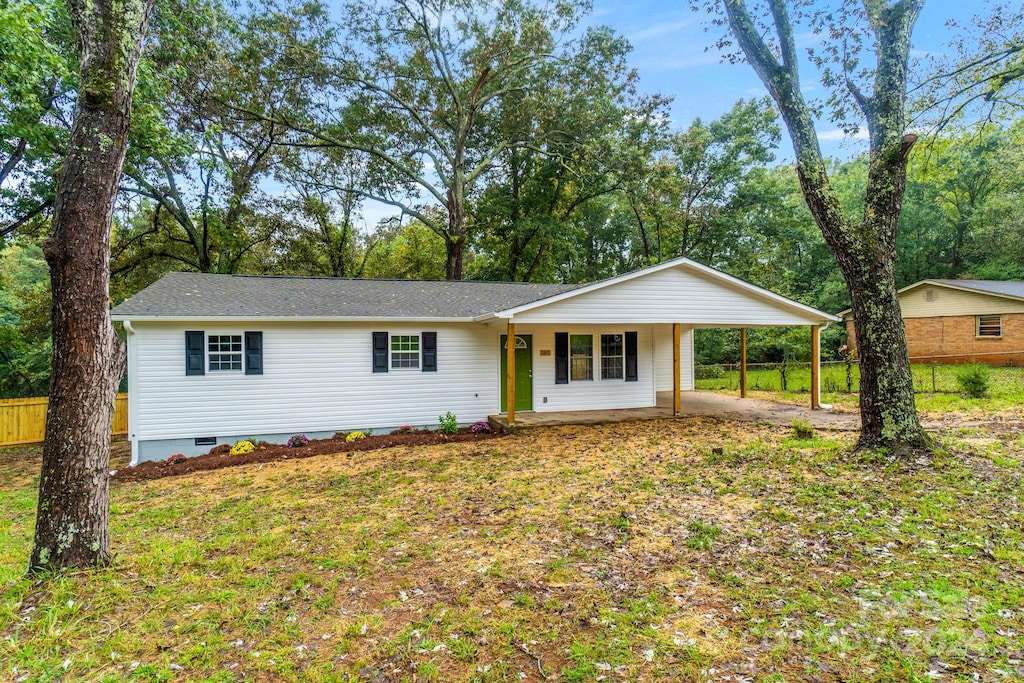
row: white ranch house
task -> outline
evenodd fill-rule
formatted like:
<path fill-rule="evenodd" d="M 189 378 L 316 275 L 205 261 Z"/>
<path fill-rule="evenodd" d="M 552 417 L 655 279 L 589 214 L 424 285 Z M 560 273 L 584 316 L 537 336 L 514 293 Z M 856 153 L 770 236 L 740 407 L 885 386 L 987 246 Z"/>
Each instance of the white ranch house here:
<path fill-rule="evenodd" d="M 678 414 L 680 392 L 693 389 L 693 330 L 702 327 L 812 326 L 812 367 L 818 367 L 818 327 L 840 319 L 687 259 L 683 258 L 587 285 L 553 285 L 459 281 L 405 281 L 171 273 L 112 310 L 112 318 L 123 322 L 128 335 L 129 427 L 133 464 L 179 453 L 194 455 L 248 436 L 279 443 L 300 432 L 316 439 L 355 429 L 385 432 L 404 425 L 436 426 L 440 415 L 451 410 L 464 425 L 499 414 L 503 422 L 516 423 L 516 411 L 569 411 L 654 407 L 660 393 L 670 391 Z M 811 406 L 819 404 L 816 381 Z"/>

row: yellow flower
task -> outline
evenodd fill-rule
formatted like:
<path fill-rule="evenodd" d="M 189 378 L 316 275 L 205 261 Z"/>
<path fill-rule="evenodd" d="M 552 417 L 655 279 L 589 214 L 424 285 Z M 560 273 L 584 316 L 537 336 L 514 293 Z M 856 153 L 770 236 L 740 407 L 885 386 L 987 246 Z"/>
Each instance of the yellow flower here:
<path fill-rule="evenodd" d="M 346 442 L 353 442 L 359 440 L 365 439 L 366 435 L 360 431 L 356 431 L 349 433 L 346 437 Z"/>
<path fill-rule="evenodd" d="M 238 455 L 251 453 L 255 451 L 255 444 L 249 440 L 243 440 L 234 444 L 230 450 L 230 455 Z"/>

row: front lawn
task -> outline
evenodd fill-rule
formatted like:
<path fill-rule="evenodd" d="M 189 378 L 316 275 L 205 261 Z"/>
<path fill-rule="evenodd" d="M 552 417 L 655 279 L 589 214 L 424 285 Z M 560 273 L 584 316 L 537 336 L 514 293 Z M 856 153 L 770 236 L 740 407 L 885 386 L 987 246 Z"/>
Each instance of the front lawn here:
<path fill-rule="evenodd" d="M 0 451 L 0 590 L 0 680 L 66 680 L 559 681 L 799 680 L 1010 680 L 1024 675 L 1024 514 L 1021 510 L 1024 434 L 999 423 L 944 434 L 949 451 L 932 462 L 866 461 L 847 452 L 854 435 L 823 434 L 811 441 L 796 440 L 786 428 L 693 419 L 534 429 L 492 441 L 397 448 L 262 464 L 112 487 L 114 567 L 35 581 L 21 577 L 30 549 L 38 450 Z"/>

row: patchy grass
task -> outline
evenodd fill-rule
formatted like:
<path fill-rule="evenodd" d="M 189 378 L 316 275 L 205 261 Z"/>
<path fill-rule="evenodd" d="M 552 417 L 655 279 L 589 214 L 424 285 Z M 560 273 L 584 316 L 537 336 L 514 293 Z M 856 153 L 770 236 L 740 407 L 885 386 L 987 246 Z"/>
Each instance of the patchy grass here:
<path fill-rule="evenodd" d="M 867 462 L 847 453 L 853 436 L 819 431 L 815 439 L 796 439 L 789 428 L 684 419 L 528 430 L 499 441 L 397 448 L 260 465 L 113 487 L 112 528 L 116 557 L 113 567 L 31 581 L 21 576 L 30 548 L 38 451 L 1 451 L 0 509 L 0 678 L 15 680 L 497 681 L 692 680 L 1008 680 L 1024 676 L 1024 515 L 1021 511 L 1024 435 L 995 424 L 946 433 L 947 453 L 932 462 Z"/>

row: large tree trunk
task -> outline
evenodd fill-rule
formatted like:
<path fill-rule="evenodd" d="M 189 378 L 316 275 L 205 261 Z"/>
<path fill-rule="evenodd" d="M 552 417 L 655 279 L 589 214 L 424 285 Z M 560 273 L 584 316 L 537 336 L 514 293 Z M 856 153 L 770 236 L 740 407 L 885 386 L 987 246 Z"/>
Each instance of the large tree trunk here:
<path fill-rule="evenodd" d="M 34 547 L 29 571 L 97 565 L 109 561 L 109 451 L 114 398 L 123 368 L 124 351 L 115 334 L 109 315 L 109 269 L 112 214 L 127 145 L 131 104 L 142 40 L 151 8 L 151 0 L 95 0 L 81 3 L 71 0 L 69 10 L 78 32 L 81 55 L 81 81 L 75 120 L 57 185 L 51 234 L 43 248 L 51 270 L 53 349 L 51 377 Z"/>
<path fill-rule="evenodd" d="M 895 282 L 896 236 L 905 188 L 907 158 L 916 136 L 906 134 L 905 99 L 910 36 L 924 0 L 903 0 L 868 11 L 877 61 L 871 95 L 866 95 L 849 82 L 850 92 L 867 120 L 870 137 L 870 161 L 863 219 L 859 225 L 849 220 L 829 180 L 812 115 L 800 88 L 797 50 L 786 0 L 767 1 L 780 57 L 773 52 L 747 8 L 746 0 L 722 0 L 732 33 L 747 58 L 771 94 L 785 122 L 796 152 L 798 173 L 807 206 L 836 258 L 851 296 L 861 368 L 860 404 L 862 425 L 859 447 L 882 447 L 899 454 L 932 445 L 921 426 L 916 410 L 907 346 Z"/>
<path fill-rule="evenodd" d="M 911 369 L 895 278 L 897 228 L 905 189 L 907 157 L 917 137 L 909 135 L 899 143 L 893 143 L 879 151 L 872 149 L 865 203 L 865 218 L 860 225 L 851 225 L 836 205 L 821 163 L 798 164 L 798 173 L 808 206 L 836 258 L 851 297 L 860 363 L 860 407 L 862 426 L 859 448 L 883 447 L 898 452 L 929 447 L 930 441 L 920 424 L 916 410 Z"/>
<path fill-rule="evenodd" d="M 446 250 L 446 280 L 461 280 L 463 276 L 463 255 L 466 238 L 465 219 L 465 208 L 461 194 L 448 190 L 448 229 L 445 234 Z"/>

